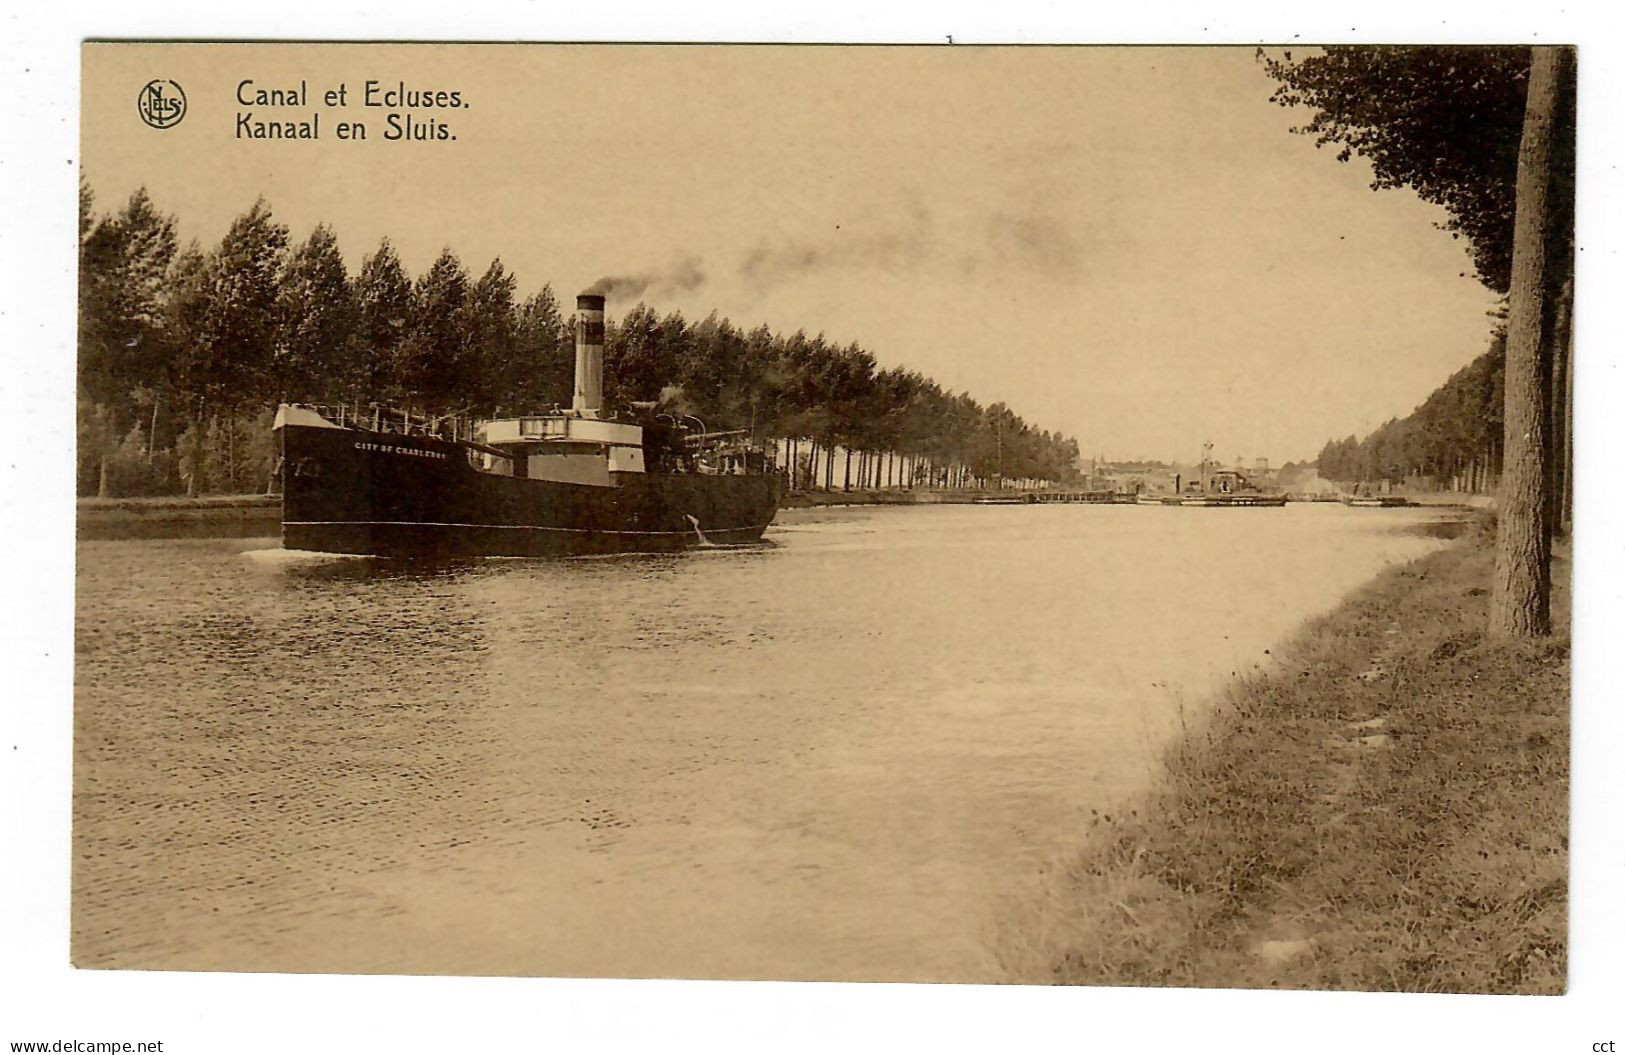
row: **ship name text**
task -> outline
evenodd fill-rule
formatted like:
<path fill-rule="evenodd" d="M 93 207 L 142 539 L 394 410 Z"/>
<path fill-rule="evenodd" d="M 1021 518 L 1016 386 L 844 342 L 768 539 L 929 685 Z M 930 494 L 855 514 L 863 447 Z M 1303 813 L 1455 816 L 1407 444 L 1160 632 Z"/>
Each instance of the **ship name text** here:
<path fill-rule="evenodd" d="M 366 441 L 358 441 L 354 443 L 354 449 L 398 454 L 444 460 L 449 457 L 443 452 L 434 451 L 405 447 Z"/>

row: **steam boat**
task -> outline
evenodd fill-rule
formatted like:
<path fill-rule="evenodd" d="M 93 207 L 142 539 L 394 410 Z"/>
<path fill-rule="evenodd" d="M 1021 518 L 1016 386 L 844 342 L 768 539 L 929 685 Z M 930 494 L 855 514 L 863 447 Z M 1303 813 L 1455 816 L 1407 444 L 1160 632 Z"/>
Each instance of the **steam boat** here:
<path fill-rule="evenodd" d="M 1179 503 L 1184 506 L 1233 508 L 1240 507 L 1281 507 L 1286 505 L 1288 500 L 1285 495 L 1269 495 L 1258 493 L 1216 493 L 1186 496 Z"/>
<path fill-rule="evenodd" d="M 740 432 L 708 433 L 696 419 L 657 413 L 654 405 L 641 405 L 637 421 L 622 421 L 604 415 L 602 405 L 604 296 L 582 293 L 577 302 L 575 393 L 571 409 L 482 421 L 462 429 L 448 419 L 430 420 L 373 411 L 370 416 L 326 407 L 282 405 L 274 423 L 281 445 L 283 490 L 282 536 L 285 549 L 402 557 L 535 556 L 663 550 L 758 541 L 775 516 L 786 485 L 766 453 Z"/>
<path fill-rule="evenodd" d="M 1178 497 L 1177 504 L 1190 507 L 1244 508 L 1259 507 L 1281 507 L 1287 504 L 1287 495 L 1279 493 L 1266 493 L 1239 469 L 1213 469 L 1209 454 L 1213 444 L 1205 443 L 1203 449 L 1199 480 L 1190 482 Z"/>

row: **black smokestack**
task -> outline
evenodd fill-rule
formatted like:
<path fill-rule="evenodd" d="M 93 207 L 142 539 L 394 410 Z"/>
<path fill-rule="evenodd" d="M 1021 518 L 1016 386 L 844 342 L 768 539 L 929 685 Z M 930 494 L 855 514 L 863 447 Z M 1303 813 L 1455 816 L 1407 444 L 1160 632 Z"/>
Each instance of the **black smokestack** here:
<path fill-rule="evenodd" d="M 585 292 L 577 296 L 575 386 L 572 409 L 586 417 L 598 417 L 602 407 L 602 388 L 605 296 L 597 293 Z"/>

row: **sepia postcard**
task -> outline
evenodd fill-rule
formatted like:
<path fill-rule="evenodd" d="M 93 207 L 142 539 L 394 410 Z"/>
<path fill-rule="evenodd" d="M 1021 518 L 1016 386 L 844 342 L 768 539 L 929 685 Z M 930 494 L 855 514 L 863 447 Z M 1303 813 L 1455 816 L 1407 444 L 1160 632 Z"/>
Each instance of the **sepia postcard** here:
<path fill-rule="evenodd" d="M 1586 52 L 1562 45 L 974 46 L 193 42 L 91 40 L 81 46 L 70 961 L 78 970 L 996 984 L 1562 995 L 1569 984 L 1570 571 L 1574 492 L 1576 88 Z"/>

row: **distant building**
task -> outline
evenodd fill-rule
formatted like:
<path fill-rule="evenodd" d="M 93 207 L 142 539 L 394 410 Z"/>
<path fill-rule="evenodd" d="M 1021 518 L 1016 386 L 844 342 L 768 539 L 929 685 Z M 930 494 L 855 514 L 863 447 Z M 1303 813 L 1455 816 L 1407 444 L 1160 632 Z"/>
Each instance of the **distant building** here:
<path fill-rule="evenodd" d="M 1250 463 L 1243 457 L 1237 456 L 1232 469 L 1217 470 L 1233 474 L 1246 482 L 1246 485 L 1259 488 L 1273 486 L 1276 482 L 1276 474 L 1270 467 L 1270 460 L 1266 457 L 1255 457 Z"/>
<path fill-rule="evenodd" d="M 1261 490 L 1267 482 L 1240 469 L 1215 469 L 1210 471 L 1207 482 L 1207 493 L 1223 494 Z M 1203 482 L 1199 474 L 1186 479 L 1183 490 L 1188 494 L 1203 494 Z"/>

